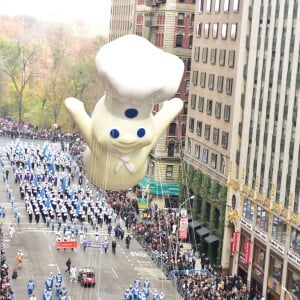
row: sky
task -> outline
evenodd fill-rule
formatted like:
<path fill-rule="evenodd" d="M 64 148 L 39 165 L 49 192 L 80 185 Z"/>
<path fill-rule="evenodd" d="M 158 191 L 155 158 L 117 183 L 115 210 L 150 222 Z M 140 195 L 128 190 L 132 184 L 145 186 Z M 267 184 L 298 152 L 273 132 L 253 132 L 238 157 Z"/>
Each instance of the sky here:
<path fill-rule="evenodd" d="M 11 16 L 20 15 L 27 15 L 47 21 L 71 23 L 74 19 L 78 20 L 80 19 L 90 24 L 90 29 L 92 34 L 103 35 L 108 36 L 111 0 L 0 0 L 0 15 L 7 15 Z"/>

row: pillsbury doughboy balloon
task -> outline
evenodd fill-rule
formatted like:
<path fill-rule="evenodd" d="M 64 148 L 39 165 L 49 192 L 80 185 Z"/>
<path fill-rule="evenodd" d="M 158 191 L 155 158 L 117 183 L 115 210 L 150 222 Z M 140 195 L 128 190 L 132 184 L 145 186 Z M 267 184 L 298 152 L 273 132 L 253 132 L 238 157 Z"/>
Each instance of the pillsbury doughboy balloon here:
<path fill-rule="evenodd" d="M 95 60 L 98 73 L 105 89 L 106 93 L 97 103 L 91 118 L 86 112 L 82 102 L 74 98 L 66 98 L 65 103 L 66 107 L 86 141 L 88 146 L 84 154 L 84 163 L 88 174 L 92 182 L 98 187 L 111 190 L 127 189 L 136 185 L 146 175 L 148 155 L 160 136 L 181 110 L 183 105 L 182 100 L 177 98 L 169 99 L 177 92 L 183 73 L 183 62 L 176 56 L 163 51 L 156 47 L 144 38 L 134 35 L 126 35 L 111 42 L 102 47 L 98 53 Z M 152 106 L 157 103 L 164 103 L 157 114 L 152 115 Z"/>

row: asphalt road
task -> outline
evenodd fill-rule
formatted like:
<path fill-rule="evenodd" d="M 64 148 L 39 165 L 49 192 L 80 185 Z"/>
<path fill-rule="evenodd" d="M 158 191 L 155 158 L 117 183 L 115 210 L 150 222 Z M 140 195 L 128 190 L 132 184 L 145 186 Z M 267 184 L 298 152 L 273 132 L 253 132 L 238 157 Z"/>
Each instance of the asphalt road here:
<path fill-rule="evenodd" d="M 29 299 L 27 292 L 27 283 L 29 279 L 33 279 L 36 287 L 34 292 L 38 300 L 42 299 L 42 294 L 45 286 L 45 282 L 51 272 L 55 275 L 60 271 L 63 275 L 63 286 L 67 287 L 69 300 L 99 300 L 122 299 L 125 291 L 135 279 L 145 280 L 147 278 L 151 283 L 151 290 L 157 289 L 160 292 L 164 293 L 167 299 L 181 299 L 172 282 L 166 278 L 163 272 L 158 268 L 136 240 L 131 239 L 130 249 L 126 249 L 124 241 L 118 241 L 116 255 L 111 254 L 111 246 L 105 254 L 101 250 L 88 248 L 84 251 L 82 245 L 73 250 L 57 251 L 55 247 L 55 232 L 51 231 L 43 222 L 29 224 L 24 202 L 19 196 L 19 187 L 13 182 L 13 175 L 9 165 L 8 161 L 4 159 L 5 163 L 5 168 L 9 168 L 10 172 L 8 183 L 13 192 L 13 196 L 17 205 L 18 209 L 21 213 L 21 221 L 19 225 L 13 215 L 13 210 L 8 198 L 5 185 L 1 175 L 0 180 L 0 206 L 6 208 L 6 217 L 1 219 L 4 236 L 4 249 L 6 253 L 10 274 L 17 265 L 17 250 L 22 249 L 24 253 L 24 257 L 22 266 L 18 271 L 18 278 L 10 281 L 14 292 L 15 300 L 22 300 Z M 89 266 L 95 267 L 96 279 L 96 286 L 93 288 L 82 288 L 79 283 L 71 283 L 65 271 L 66 267 L 65 263 L 69 256 L 72 262 L 77 268 Z M 0 146 L 2 157 L 5 157 L 4 146 L 11 140 L 0 138 Z M 11 223 L 16 229 L 15 235 L 11 240 L 8 233 L 8 228 Z M 100 239 L 103 239 L 107 231 L 105 224 L 100 232 Z M 91 238 L 92 233 L 89 233 Z"/>

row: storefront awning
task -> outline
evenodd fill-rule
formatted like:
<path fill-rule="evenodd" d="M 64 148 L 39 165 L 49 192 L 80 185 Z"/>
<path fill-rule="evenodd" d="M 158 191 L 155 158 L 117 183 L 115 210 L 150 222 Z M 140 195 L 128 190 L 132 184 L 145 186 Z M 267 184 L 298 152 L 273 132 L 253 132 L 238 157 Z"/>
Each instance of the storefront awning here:
<path fill-rule="evenodd" d="M 201 237 L 208 235 L 210 232 L 208 228 L 204 227 L 201 228 L 197 230 L 196 229 L 196 234 L 200 236 Z"/>
<path fill-rule="evenodd" d="M 179 196 L 179 184 L 177 183 L 172 182 L 168 183 L 163 182 L 159 182 L 151 180 L 149 177 L 145 177 L 137 184 L 141 187 L 140 188 L 146 191 L 148 184 L 150 188 L 150 190 L 149 191 L 151 195 L 156 195 L 175 196 Z"/>
<path fill-rule="evenodd" d="M 199 221 L 195 220 L 193 222 L 193 220 L 187 224 L 190 226 L 188 227 L 192 228 L 197 229 L 201 227 L 202 225 Z"/>
<path fill-rule="evenodd" d="M 219 239 L 216 235 L 210 234 L 209 236 L 205 237 L 205 238 L 204 240 L 209 244 L 213 243 L 218 241 Z"/>

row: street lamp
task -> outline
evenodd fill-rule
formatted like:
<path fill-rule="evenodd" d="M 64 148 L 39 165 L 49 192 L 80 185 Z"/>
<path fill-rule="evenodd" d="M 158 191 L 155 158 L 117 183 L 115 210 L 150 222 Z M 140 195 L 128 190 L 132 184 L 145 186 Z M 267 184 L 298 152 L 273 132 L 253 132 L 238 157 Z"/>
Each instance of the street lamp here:
<path fill-rule="evenodd" d="M 185 207 L 186 202 L 187 202 L 194 199 L 196 197 L 193 195 L 191 196 L 181 203 L 178 208 L 178 214 L 180 209 L 180 216 L 185 217 L 187 216 L 187 211 Z M 184 208 L 181 207 L 185 206 L 184 207 Z"/>
<path fill-rule="evenodd" d="M 293 300 L 294 299 L 292 295 L 287 289 L 285 286 L 282 286 L 282 290 L 284 290 L 288 295 L 291 300 Z"/>

